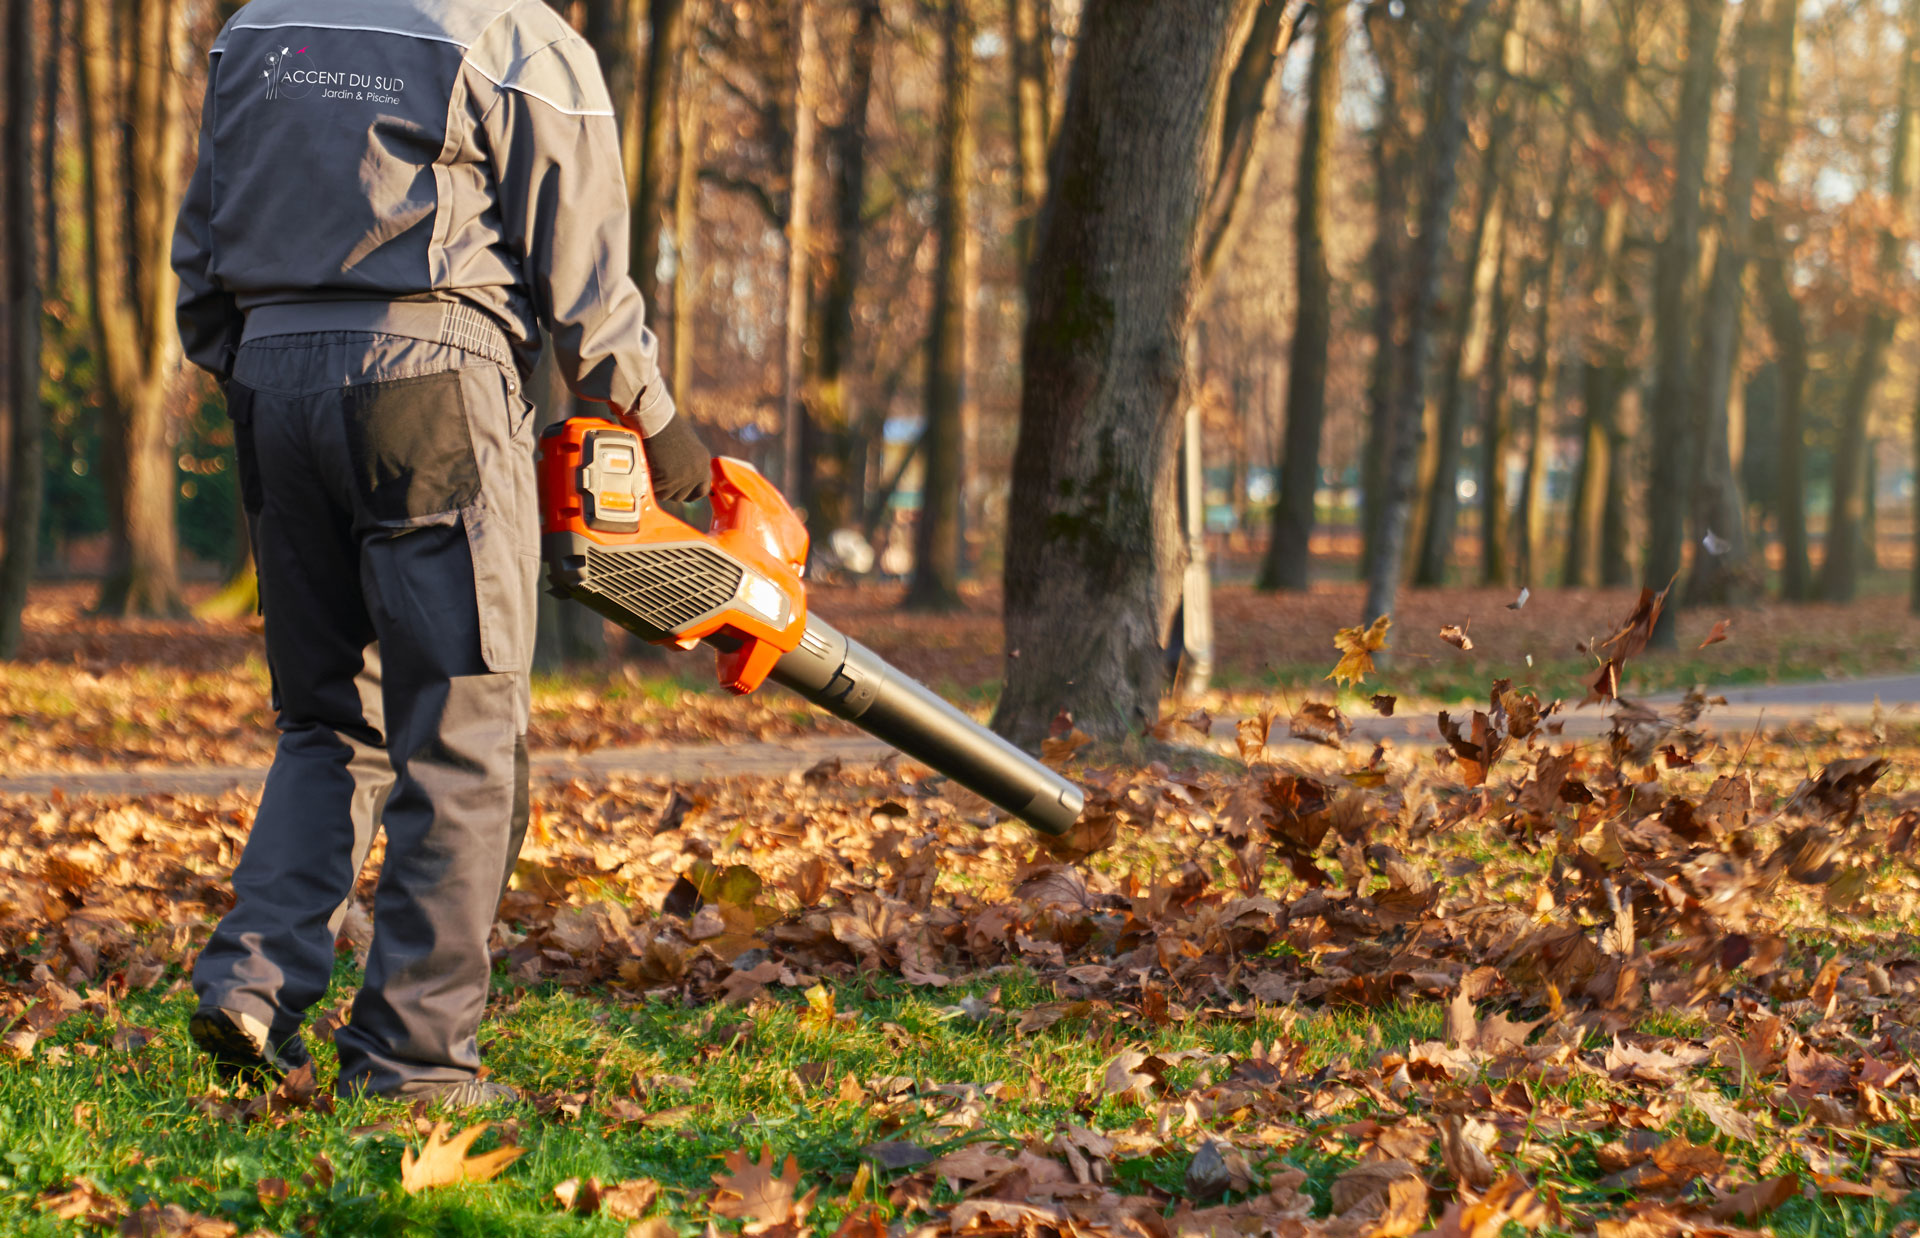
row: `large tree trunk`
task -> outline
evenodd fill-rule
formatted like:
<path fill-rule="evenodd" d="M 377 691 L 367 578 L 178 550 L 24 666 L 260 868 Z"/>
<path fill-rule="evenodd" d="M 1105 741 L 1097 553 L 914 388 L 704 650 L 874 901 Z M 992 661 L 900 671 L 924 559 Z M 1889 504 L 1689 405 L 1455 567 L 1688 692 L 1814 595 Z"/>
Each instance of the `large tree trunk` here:
<path fill-rule="evenodd" d="M 1698 400 L 1702 453 L 1693 507 L 1696 539 L 1714 538 L 1715 550 L 1696 552 L 1686 594 L 1692 604 L 1725 604 L 1750 599 L 1759 583 L 1748 545 L 1745 502 L 1733 464 L 1729 416 L 1741 340 L 1745 274 L 1753 239 L 1753 199 L 1762 163 L 1762 109 L 1768 86 L 1769 24 L 1776 20 L 1773 10 L 1798 0 L 1747 0 L 1740 20 L 1730 163 L 1721 192 L 1723 211 L 1720 239 L 1703 309 L 1699 362 L 1701 393 Z"/>
<path fill-rule="evenodd" d="M 1326 249 L 1332 149 L 1346 29 L 1347 0 L 1324 0 L 1314 37 L 1296 185 L 1295 243 L 1297 307 L 1289 362 L 1285 435 L 1276 468 L 1279 483 L 1270 536 L 1259 580 L 1261 589 L 1304 591 L 1310 584 L 1310 547 L 1320 475 L 1321 444 L 1326 415 L 1326 384 L 1332 321 L 1331 280 Z"/>
<path fill-rule="evenodd" d="M 1412 253 L 1408 321 L 1384 459 L 1382 506 L 1377 545 L 1369 561 L 1362 622 L 1393 614 L 1402 570 L 1421 448 L 1423 408 L 1453 206 L 1458 188 L 1458 165 L 1466 137 L 1466 97 L 1472 74 L 1472 38 L 1491 0 L 1467 0 L 1438 33 L 1444 44 L 1436 77 L 1432 128 L 1425 141 L 1427 165 L 1420 205 L 1420 225 Z"/>
<path fill-rule="evenodd" d="M 113 5 L 79 4 L 84 189 L 89 230 L 88 270 L 93 322 L 104 362 L 106 488 L 112 525 L 112 566 L 95 608 L 105 613 L 174 616 L 186 613 L 179 585 L 175 522 L 175 464 L 169 440 L 166 400 L 179 349 L 174 324 L 175 279 L 169 261 L 172 226 L 180 192 L 185 127 L 179 75 L 172 71 L 180 44 L 179 0 L 149 0 L 125 10 L 124 27 L 117 30 Z"/>
<path fill-rule="evenodd" d="M 1015 251 L 1017 259 L 1023 267 L 1029 253 L 1033 219 L 1046 193 L 1046 167 L 1052 111 L 1052 0 L 1007 0 L 1007 29 L 1011 114 L 1016 167 L 1014 179 Z M 867 0 L 877 15 L 880 6 L 872 0 Z"/>
<path fill-rule="evenodd" d="M 1196 289 L 1198 224 L 1219 140 L 1217 127 L 1228 65 L 1250 22 L 1250 0 L 1115 0 L 1086 9 L 1051 168 L 1055 178 L 1036 225 L 1023 350 L 1021 419 L 1013 466 L 1005 593 L 1007 676 L 993 725 L 1017 743 L 1035 747 L 1063 708 L 1089 734 L 1113 740 L 1156 717 L 1165 683 L 1162 644 L 1180 584 L 1175 460 L 1185 375 L 1184 348 Z"/>
<path fill-rule="evenodd" d="M 1231 251 L 1238 224 L 1245 214 L 1242 207 L 1255 183 L 1270 125 L 1263 123 L 1280 86 L 1278 68 L 1291 42 L 1304 0 L 1254 0 L 1252 26 L 1240 49 L 1227 83 L 1221 119 L 1221 139 L 1200 227 L 1200 285 L 1204 292 L 1225 255 Z"/>
<path fill-rule="evenodd" d="M 937 252 L 925 368 L 921 506 L 915 529 L 914 565 L 904 605 L 914 610 L 943 611 L 960 609 L 961 515 L 969 321 L 969 237 L 973 142 L 970 108 L 973 25 L 967 7 L 969 0 L 944 0 L 942 43 L 943 96 L 936 216 Z"/>
<path fill-rule="evenodd" d="M 4 224 L 5 338 L 0 345 L 7 381 L 3 397 L 8 411 L 4 527 L 4 551 L 0 553 L 0 661 L 17 655 L 22 635 L 21 620 L 38 548 L 38 521 L 43 489 L 42 452 L 43 411 L 40 401 L 40 302 L 37 271 L 38 219 L 35 185 L 36 79 L 42 44 L 35 29 L 35 5 L 29 0 L 10 0 L 6 23 L 6 105 L 4 125 Z M 43 140 L 51 145 L 56 114 L 49 109 Z"/>
<path fill-rule="evenodd" d="M 1656 346 L 1655 379 L 1648 414 L 1654 446 L 1650 482 L 1650 529 L 1642 583 L 1655 590 L 1665 590 L 1682 568 L 1686 525 L 1698 456 L 1693 409 L 1692 361 L 1703 214 L 1701 197 L 1717 79 L 1717 46 L 1726 0 L 1689 0 L 1679 105 L 1675 120 L 1672 198 L 1655 276 L 1654 306 Z M 1654 631 L 1655 644 L 1672 647 L 1674 608 L 1667 608 Z"/>
<path fill-rule="evenodd" d="M 1567 549 L 1562 572 L 1563 584 L 1588 587 L 1598 582 L 1601 534 L 1609 477 L 1623 463 L 1613 459 L 1614 425 L 1620 400 L 1631 375 L 1625 361 L 1629 341 L 1625 333 L 1632 314 L 1633 290 L 1620 271 L 1629 205 L 1625 195 L 1616 193 L 1597 215 L 1600 244 L 1588 296 L 1597 328 L 1586 341 L 1581 376 L 1582 422 L 1580 455 L 1574 472 Z"/>
<path fill-rule="evenodd" d="M 817 249 L 821 288 L 806 398 L 811 470 L 803 502 L 821 532 L 855 523 L 860 514 L 859 496 L 851 487 L 855 479 L 853 417 L 846 376 L 854 350 L 854 309 L 861 264 L 868 139 L 868 114 L 879 34 L 884 21 L 880 0 L 860 0 L 847 57 L 849 77 L 843 115 L 826 137 L 833 167 L 828 232 Z"/>

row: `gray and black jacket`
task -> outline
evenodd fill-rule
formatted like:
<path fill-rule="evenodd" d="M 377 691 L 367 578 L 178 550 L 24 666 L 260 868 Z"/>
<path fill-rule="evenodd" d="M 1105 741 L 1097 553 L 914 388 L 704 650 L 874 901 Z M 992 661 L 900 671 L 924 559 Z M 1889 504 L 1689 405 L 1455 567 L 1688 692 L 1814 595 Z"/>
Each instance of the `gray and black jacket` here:
<path fill-rule="evenodd" d="M 187 358 L 224 377 L 243 338 L 308 331 L 369 330 L 455 342 L 506 338 L 523 375 L 538 356 L 541 325 L 550 330 L 562 371 L 577 395 L 636 416 L 644 433 L 655 433 L 674 416 L 641 298 L 628 275 L 629 216 L 613 109 L 592 50 L 543 0 L 252 0 L 226 25 L 211 50 L 197 165 L 180 212 L 172 257 L 181 281 L 178 321 Z"/>

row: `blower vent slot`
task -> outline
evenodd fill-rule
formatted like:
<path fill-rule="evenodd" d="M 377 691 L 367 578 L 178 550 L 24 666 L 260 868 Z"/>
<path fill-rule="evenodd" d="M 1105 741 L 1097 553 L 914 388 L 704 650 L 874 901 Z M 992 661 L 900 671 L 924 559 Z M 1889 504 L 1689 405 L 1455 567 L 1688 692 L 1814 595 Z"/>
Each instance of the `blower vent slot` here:
<path fill-rule="evenodd" d="M 727 555 L 703 545 L 639 547 L 611 552 L 590 546 L 587 550 L 583 590 L 601 596 L 662 633 L 673 634 L 728 604 L 736 594 L 744 570 Z"/>

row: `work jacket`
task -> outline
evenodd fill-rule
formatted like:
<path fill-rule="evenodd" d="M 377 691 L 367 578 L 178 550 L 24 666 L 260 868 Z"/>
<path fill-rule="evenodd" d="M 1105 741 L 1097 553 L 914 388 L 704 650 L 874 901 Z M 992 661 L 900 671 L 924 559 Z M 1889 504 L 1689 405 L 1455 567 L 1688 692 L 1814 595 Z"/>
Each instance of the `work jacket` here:
<path fill-rule="evenodd" d="M 630 218 L 613 109 L 592 49 L 542 0 L 252 0 L 229 21 L 211 48 L 197 164 L 179 216 L 172 258 L 181 283 L 177 317 L 187 357 L 217 375 L 227 376 L 241 341 L 263 335 L 332 330 L 382 331 L 455 343 L 502 341 L 523 375 L 531 371 L 546 326 L 563 375 L 577 395 L 635 415 L 644 433 L 654 433 L 674 415 L 641 298 L 628 273 Z"/>

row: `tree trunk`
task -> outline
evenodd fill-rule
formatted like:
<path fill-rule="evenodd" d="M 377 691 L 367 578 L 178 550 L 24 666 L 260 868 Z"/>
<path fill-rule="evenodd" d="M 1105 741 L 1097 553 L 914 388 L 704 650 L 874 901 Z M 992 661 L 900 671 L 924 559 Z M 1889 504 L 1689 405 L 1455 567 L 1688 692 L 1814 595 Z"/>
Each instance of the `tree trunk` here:
<path fill-rule="evenodd" d="M 1326 250 L 1332 149 L 1346 29 L 1347 0 L 1324 0 L 1314 37 L 1296 185 L 1295 244 L 1297 307 L 1289 362 L 1285 437 L 1276 467 L 1279 482 L 1269 540 L 1258 584 L 1264 590 L 1306 591 L 1311 579 L 1310 547 L 1320 475 L 1321 444 L 1326 415 L 1326 384 L 1332 321 L 1331 279 Z"/>
<path fill-rule="evenodd" d="M 1033 218 L 1045 197 L 1047 156 L 1052 109 L 1051 0 L 1007 0 L 1007 30 L 1012 132 L 1016 167 L 1014 179 L 1015 256 L 1023 270 L 1029 254 Z M 871 0 L 866 0 L 877 16 L 880 7 Z"/>
<path fill-rule="evenodd" d="M 1263 123 L 1279 87 L 1278 68 L 1291 41 L 1304 0 L 1256 0 L 1250 32 L 1242 42 L 1226 88 L 1221 119 L 1221 140 L 1200 227 L 1201 288 L 1205 290 L 1223 257 L 1230 251 L 1244 203 L 1256 181 L 1266 137 L 1271 127 Z"/>
<path fill-rule="evenodd" d="M 1491 0 L 1467 0 L 1440 33 L 1445 42 L 1435 87 L 1432 128 L 1425 141 L 1427 167 L 1420 208 L 1420 224 L 1412 255 L 1408 320 L 1386 449 L 1378 544 L 1369 562 L 1362 622 L 1393 614 L 1404 559 L 1421 447 L 1423 406 L 1452 211 L 1458 188 L 1458 164 L 1466 137 L 1466 96 L 1472 72 L 1472 37 Z"/>
<path fill-rule="evenodd" d="M 1507 126 L 1502 112 L 1483 158 L 1480 194 L 1466 260 L 1467 289 L 1459 301 L 1438 408 L 1433 476 L 1413 579 L 1418 586 L 1444 585 L 1453 554 L 1458 508 L 1457 478 L 1464 453 L 1470 403 L 1480 395 L 1489 337 L 1494 289 L 1503 260 L 1505 188 L 1501 176 Z"/>
<path fill-rule="evenodd" d="M 1726 604 L 1749 600 L 1759 584 L 1748 546 L 1745 502 L 1733 464 L 1729 415 L 1741 340 L 1745 273 L 1753 241 L 1753 199 L 1762 163 L 1762 109 L 1767 91 L 1770 23 L 1777 20 L 1773 10 L 1797 0 L 1747 0 L 1740 20 L 1730 163 L 1721 192 L 1723 207 L 1721 235 L 1703 309 L 1700 354 L 1699 438 L 1703 451 L 1693 506 L 1696 541 L 1713 537 L 1715 549 L 1696 552 L 1686 592 L 1690 604 Z"/>
<path fill-rule="evenodd" d="M 1598 327 L 1586 339 L 1581 378 L 1582 420 L 1580 457 L 1574 473 L 1567 550 L 1562 572 L 1563 584 L 1575 587 L 1597 584 L 1602 524 L 1609 477 L 1619 463 L 1612 458 L 1614 423 L 1623 389 L 1630 378 L 1625 362 L 1626 352 L 1625 325 L 1631 313 L 1633 292 L 1621 270 L 1628 206 L 1626 195 L 1616 193 L 1598 216 L 1599 249 L 1588 296 Z"/>
<path fill-rule="evenodd" d="M 1250 0 L 1118 0 L 1085 9 L 1051 167 L 1055 179 L 1036 223 L 1022 361 L 1022 412 L 1013 465 L 1005 586 L 1007 676 L 994 727 L 1021 745 L 1037 746 L 1063 708 L 1090 735 L 1113 740 L 1156 718 L 1165 682 L 1161 648 L 1181 582 L 1174 468 L 1185 377 L 1184 350 L 1196 287 L 1199 218 L 1215 164 L 1222 99 L 1231 56 L 1251 21 Z"/>
<path fill-rule="evenodd" d="M 801 397 L 804 378 L 804 339 L 808 316 L 812 238 L 812 200 L 815 174 L 814 150 L 817 127 L 816 83 L 819 73 L 816 23 L 811 0 L 793 0 L 792 18 L 797 34 L 794 63 L 792 144 L 786 231 L 786 311 L 784 324 L 781 486 L 798 498 L 804 513 L 807 475 L 805 413 Z"/>
<path fill-rule="evenodd" d="M 4 547 L 0 554 L 0 661 L 15 657 L 21 645 L 22 617 L 38 548 L 38 524 L 43 488 L 40 326 L 41 309 L 37 277 L 38 211 L 35 191 L 36 77 L 42 44 L 35 29 L 35 5 L 29 0 L 11 0 L 6 14 L 4 161 L 6 337 L 0 344 L 7 380 L 3 397 L 9 412 Z M 42 140 L 51 143 L 57 115 L 49 110 Z"/>
<path fill-rule="evenodd" d="M 1644 585 L 1657 591 L 1666 589 L 1682 568 L 1686 525 L 1698 453 L 1691 373 L 1703 215 L 1701 193 L 1710 138 L 1717 73 L 1717 45 L 1726 0 L 1688 0 L 1685 61 L 1681 75 L 1681 95 L 1675 122 L 1672 194 L 1666 233 L 1656 265 L 1654 299 L 1656 354 L 1655 380 L 1648 415 L 1654 445 L 1650 483 L 1650 531 L 1644 566 Z M 1673 607 L 1663 613 L 1652 638 L 1657 646 L 1673 647 Z"/>
<path fill-rule="evenodd" d="M 1528 458 L 1517 509 L 1519 584 L 1528 588 L 1544 583 L 1544 572 L 1535 568 L 1545 560 L 1547 512 L 1546 474 L 1557 403 L 1557 376 L 1554 335 L 1563 294 L 1564 270 L 1564 225 L 1574 157 L 1573 135 L 1570 130 L 1545 227 L 1545 247 L 1538 274 L 1540 297 L 1535 313 L 1526 385 L 1529 395 L 1524 417 L 1528 439 Z"/>
<path fill-rule="evenodd" d="M 112 5 L 78 5 L 84 187 L 88 225 L 88 275 L 93 324 L 103 355 L 106 482 L 112 526 L 112 566 L 95 608 L 104 613 L 174 616 L 186 613 L 179 585 L 175 525 L 175 465 L 168 437 L 166 398 L 178 348 L 173 319 L 176 284 L 169 262 L 173 218 L 179 198 L 185 127 L 178 74 L 172 71 L 180 39 L 179 0 L 150 0 L 126 10 L 127 29 L 115 31 Z"/>
<path fill-rule="evenodd" d="M 1868 449 L 1868 413 L 1899 318 L 1891 307 L 1876 306 L 1867 317 L 1860 346 L 1837 413 L 1840 430 L 1833 463 L 1832 496 L 1820 583 L 1822 598 L 1833 603 L 1853 600 L 1862 564 L 1862 538 L 1867 525 L 1865 480 Z M 1920 0 L 1906 0 L 1902 18 L 1905 40 L 1898 109 L 1888 173 L 1889 219 L 1907 220 L 1917 156 L 1913 148 L 1920 132 L 1913 115 L 1920 102 Z M 1904 246 L 1900 229 L 1890 224 L 1881 234 L 1878 270 L 1890 282 L 1900 271 Z"/>
<path fill-rule="evenodd" d="M 1517 247 L 1508 245 L 1495 284 L 1491 315 L 1480 474 L 1481 502 L 1481 583 L 1486 586 L 1504 586 L 1509 580 L 1510 513 L 1506 474 L 1513 443 L 1512 397 L 1508 371 L 1513 351 L 1511 341 L 1516 295 L 1517 264 L 1512 255 Z"/>
<path fill-rule="evenodd" d="M 944 0 L 942 42 L 943 91 L 936 217 L 937 252 L 925 366 L 921 506 L 915 529 L 915 561 L 904 604 L 909 610 L 938 611 L 960 610 L 961 515 L 969 326 L 970 200 L 973 160 L 971 93 L 973 25 L 965 0 Z"/>
<path fill-rule="evenodd" d="M 667 208 L 666 191 L 674 172 L 671 157 L 673 130 L 673 83 L 685 34 L 685 0 L 648 0 L 649 35 L 646 73 L 641 96 L 636 158 L 628 171 L 635 184 L 629 207 L 632 219 L 630 273 L 649 308 L 657 304 L 664 214 Z M 615 63 L 625 51 L 614 51 Z"/>
<path fill-rule="evenodd" d="M 1364 23 L 1380 73 L 1383 98 L 1377 112 L 1370 147 L 1375 183 L 1375 230 L 1368 263 L 1373 296 L 1371 333 L 1374 345 L 1368 383 L 1368 428 L 1362 462 L 1362 551 L 1359 567 L 1364 580 L 1376 556 L 1385 504 L 1387 458 L 1396 401 L 1397 362 L 1402 350 L 1406 323 L 1406 235 L 1408 224 L 1411 137 L 1400 120 L 1406 102 L 1405 40 L 1397 34 L 1401 23 L 1387 18 L 1383 5 L 1368 6 Z"/>
<path fill-rule="evenodd" d="M 671 348 L 672 393 L 677 400 L 686 401 L 692 391 L 696 353 L 698 206 L 699 169 L 704 141 L 704 112 L 698 101 L 695 86 L 699 71 L 697 58 L 690 53 L 685 58 L 679 101 L 679 155 L 675 180 L 674 217 L 675 258 Z"/>
<path fill-rule="evenodd" d="M 855 297 L 861 265 L 868 137 L 868 114 L 878 36 L 884 21 L 880 0 L 860 0 L 848 55 L 849 77 L 844 114 L 826 137 L 833 166 L 828 232 L 817 251 L 822 287 L 806 398 L 811 470 L 805 504 L 820 531 L 828 531 L 853 523 L 860 516 L 860 496 L 851 490 L 855 472 L 851 401 L 847 387 L 847 371 L 853 359 Z"/>

